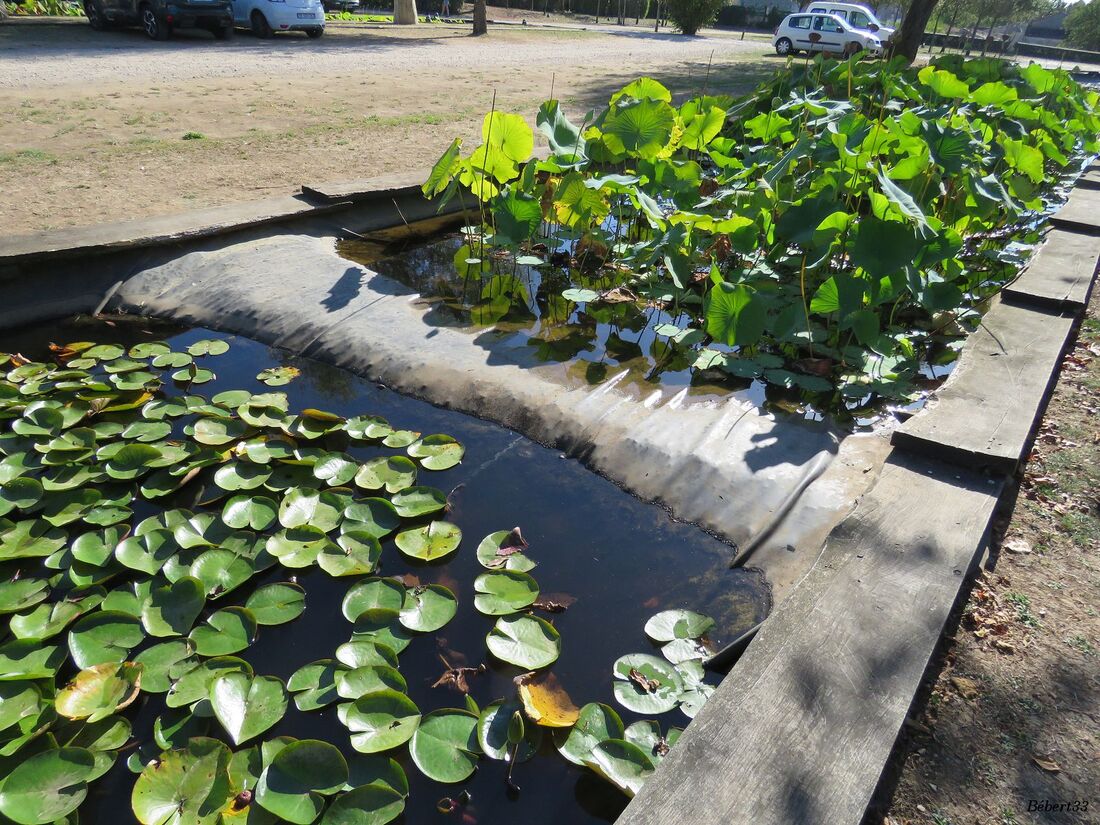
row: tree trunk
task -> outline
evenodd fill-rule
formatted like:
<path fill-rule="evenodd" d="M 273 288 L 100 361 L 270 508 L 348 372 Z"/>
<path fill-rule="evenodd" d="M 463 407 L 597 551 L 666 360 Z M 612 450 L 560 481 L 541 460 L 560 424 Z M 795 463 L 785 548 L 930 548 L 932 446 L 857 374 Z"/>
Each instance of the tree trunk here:
<path fill-rule="evenodd" d="M 403 25 L 414 25 L 418 23 L 418 16 L 416 4 L 416 0 L 395 0 L 394 5 L 394 24 Z"/>
<path fill-rule="evenodd" d="M 473 11 L 473 27 L 472 34 L 476 36 L 487 34 L 487 19 L 486 4 L 485 0 L 475 0 Z"/>
<path fill-rule="evenodd" d="M 913 61 L 916 57 L 928 22 L 939 0 L 912 0 L 897 36 L 893 49 L 893 55 L 904 55 L 909 62 Z"/>
<path fill-rule="evenodd" d="M 956 1 L 953 6 L 952 14 L 946 34 L 941 44 L 940 54 L 945 53 L 949 39 L 953 31 L 958 16 L 959 10 L 962 4 Z"/>

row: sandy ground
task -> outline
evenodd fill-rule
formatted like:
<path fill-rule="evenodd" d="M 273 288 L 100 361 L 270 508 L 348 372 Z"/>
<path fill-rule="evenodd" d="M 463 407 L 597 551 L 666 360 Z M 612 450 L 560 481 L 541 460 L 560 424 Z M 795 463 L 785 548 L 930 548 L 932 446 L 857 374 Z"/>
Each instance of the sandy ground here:
<path fill-rule="evenodd" d="M 157 44 L 136 31 L 93 32 L 83 21 L 43 25 L 18 21 L 0 27 L 0 219 L 7 232 L 20 232 L 154 215 L 293 192 L 303 183 L 356 178 L 430 164 L 455 135 L 474 140 L 495 93 L 498 108 L 532 116 L 551 90 L 578 119 L 628 81 L 642 74 L 657 76 L 681 94 L 702 88 L 745 91 L 780 64 L 765 41 L 731 35 L 692 38 L 637 30 L 618 32 L 497 27 L 485 38 L 469 38 L 466 28 L 426 25 L 410 29 L 333 26 L 320 42 L 293 34 L 262 42 L 243 32 L 231 43 L 218 43 L 202 32 Z"/>

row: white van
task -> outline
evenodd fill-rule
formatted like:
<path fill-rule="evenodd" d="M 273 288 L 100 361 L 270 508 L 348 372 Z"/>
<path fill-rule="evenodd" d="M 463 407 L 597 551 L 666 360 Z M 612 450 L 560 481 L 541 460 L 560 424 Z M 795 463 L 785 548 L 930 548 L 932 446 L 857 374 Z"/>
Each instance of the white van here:
<path fill-rule="evenodd" d="M 814 13 L 833 14 L 844 20 L 853 28 L 874 32 L 882 41 L 887 41 L 896 30 L 883 24 L 869 7 L 861 4 L 840 2 L 811 2 L 804 8 L 802 12 Z"/>

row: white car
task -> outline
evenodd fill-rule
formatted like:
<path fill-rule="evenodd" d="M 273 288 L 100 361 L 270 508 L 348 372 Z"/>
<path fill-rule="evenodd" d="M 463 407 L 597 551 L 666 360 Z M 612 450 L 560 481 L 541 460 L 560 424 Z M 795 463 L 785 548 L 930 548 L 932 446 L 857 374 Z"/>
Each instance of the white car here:
<path fill-rule="evenodd" d="M 318 38 L 323 35 L 325 26 L 325 13 L 321 0 L 231 0 L 235 26 L 250 28 L 257 37 L 270 38 L 274 33 L 284 31 L 303 31 L 311 38 Z"/>
<path fill-rule="evenodd" d="M 812 2 L 803 9 L 804 12 L 834 14 L 844 20 L 853 28 L 870 31 L 876 35 L 883 42 L 889 40 L 896 30 L 887 26 L 880 21 L 869 7 L 861 4 L 842 2 Z"/>
<path fill-rule="evenodd" d="M 791 55 L 801 51 L 811 52 L 820 51 L 849 55 L 865 50 L 873 54 L 881 54 L 883 42 L 872 32 L 853 28 L 838 16 L 830 14 L 798 13 L 788 15 L 777 28 L 772 41 L 777 54 L 783 56 Z"/>

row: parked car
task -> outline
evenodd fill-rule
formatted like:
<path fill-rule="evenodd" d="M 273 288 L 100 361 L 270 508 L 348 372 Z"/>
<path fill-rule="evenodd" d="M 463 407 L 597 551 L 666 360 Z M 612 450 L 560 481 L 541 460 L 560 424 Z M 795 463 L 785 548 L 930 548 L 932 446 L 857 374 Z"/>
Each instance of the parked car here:
<path fill-rule="evenodd" d="M 773 38 L 773 46 L 780 56 L 795 54 L 800 51 L 812 52 L 821 51 L 844 54 L 852 54 L 865 50 L 873 54 L 880 54 L 882 50 L 881 40 L 872 32 L 853 28 L 835 14 L 806 14 L 790 14 L 780 23 Z"/>
<path fill-rule="evenodd" d="M 250 28 L 256 36 L 264 38 L 272 37 L 274 33 L 284 31 L 303 31 L 311 38 L 319 38 L 324 34 L 325 24 L 325 10 L 321 0 L 232 0 L 232 8 L 234 21 L 237 26 Z"/>
<path fill-rule="evenodd" d="M 122 26 L 140 25 L 149 37 L 156 40 L 166 40 L 174 29 L 196 28 L 210 30 L 219 40 L 231 37 L 233 33 L 233 19 L 230 0 L 84 0 L 83 5 L 86 16 L 93 29 L 102 30 Z"/>
<path fill-rule="evenodd" d="M 833 14 L 844 20 L 853 28 L 870 31 L 876 34 L 882 42 L 886 42 L 894 34 L 895 29 L 884 25 L 876 16 L 872 9 L 862 4 L 839 2 L 820 2 L 808 4 L 803 12 Z"/>

